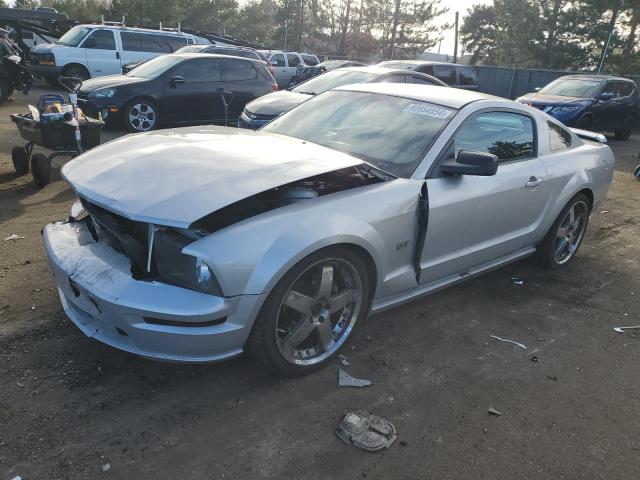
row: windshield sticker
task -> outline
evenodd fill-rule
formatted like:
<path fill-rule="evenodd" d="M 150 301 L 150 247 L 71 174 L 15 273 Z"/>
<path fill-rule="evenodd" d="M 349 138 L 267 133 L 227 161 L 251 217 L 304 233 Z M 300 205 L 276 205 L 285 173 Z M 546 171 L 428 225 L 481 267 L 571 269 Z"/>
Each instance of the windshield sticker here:
<path fill-rule="evenodd" d="M 443 108 L 421 104 L 409 104 L 403 109 L 403 113 L 404 112 L 422 115 L 432 117 L 443 119 L 447 118 L 451 113 L 451 111 Z"/>

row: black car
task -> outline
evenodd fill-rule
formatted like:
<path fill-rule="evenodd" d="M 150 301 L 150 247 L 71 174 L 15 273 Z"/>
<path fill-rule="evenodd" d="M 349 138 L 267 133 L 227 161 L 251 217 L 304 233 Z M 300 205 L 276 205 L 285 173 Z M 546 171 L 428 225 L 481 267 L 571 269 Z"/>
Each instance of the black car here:
<path fill-rule="evenodd" d="M 631 134 L 632 128 L 640 115 L 638 89 L 633 81 L 622 77 L 598 75 L 569 75 L 558 78 L 535 93 L 529 93 L 516 100 L 544 111 L 568 126 L 575 127 L 586 130 L 614 132 L 617 139 L 624 140 L 628 139 Z"/>
<path fill-rule="evenodd" d="M 197 45 L 188 45 L 177 50 L 173 53 L 195 53 L 214 54 L 247 58 L 262 61 L 267 64 L 266 58 L 256 50 L 249 47 L 245 47 L 228 45 L 215 45 L 199 44 Z M 149 60 L 140 60 L 142 61 L 132 62 L 122 66 L 122 73 L 125 74 Z M 272 70 L 269 72 L 273 74 Z"/>
<path fill-rule="evenodd" d="M 242 128 L 256 129 L 264 125 L 279 115 L 290 110 L 313 96 L 334 88 L 344 85 L 362 83 L 380 82 L 426 84 L 447 87 L 445 83 L 431 76 L 420 73 L 403 70 L 394 70 L 373 66 L 375 67 L 360 67 L 342 68 L 321 74 L 302 83 L 289 90 L 276 92 L 257 99 L 247 104 L 238 121 L 238 126 Z"/>
<path fill-rule="evenodd" d="M 450 63 L 428 61 L 412 60 L 391 60 L 381 62 L 377 65 L 382 67 L 400 69 L 406 69 L 427 74 L 435 77 L 452 87 L 474 91 L 478 91 L 478 81 L 477 76 L 473 68 L 468 66 Z"/>
<path fill-rule="evenodd" d="M 99 112 L 104 119 L 111 123 L 122 121 L 125 127 L 132 131 L 145 131 L 168 125 L 211 123 L 224 123 L 237 120 L 247 102 L 278 89 L 277 85 L 263 62 L 243 58 L 204 54 L 182 54 L 174 53 L 154 58 L 125 75 L 115 75 L 88 80 L 83 83 L 78 96 L 78 103 L 88 116 L 97 116 Z"/>
<path fill-rule="evenodd" d="M 24 64 L 23 53 L 10 37 L 9 32 L 0 28 L 0 104 L 10 97 L 14 90 L 18 90 L 26 94 L 31 86 L 33 79 L 32 75 Z"/>
<path fill-rule="evenodd" d="M 365 64 L 356 61 L 342 60 L 330 60 L 311 66 L 306 66 L 302 64 L 298 65 L 296 73 L 289 82 L 288 89 L 318 75 L 335 69 L 349 67 L 364 66 Z"/>

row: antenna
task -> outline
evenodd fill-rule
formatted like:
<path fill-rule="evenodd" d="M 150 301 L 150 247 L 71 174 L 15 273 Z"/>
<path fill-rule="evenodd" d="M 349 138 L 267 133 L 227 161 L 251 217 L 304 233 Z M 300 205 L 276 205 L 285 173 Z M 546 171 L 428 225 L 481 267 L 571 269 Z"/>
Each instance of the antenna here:
<path fill-rule="evenodd" d="M 163 29 L 162 23 L 160 20 L 159 25 L 159 30 L 162 31 Z"/>

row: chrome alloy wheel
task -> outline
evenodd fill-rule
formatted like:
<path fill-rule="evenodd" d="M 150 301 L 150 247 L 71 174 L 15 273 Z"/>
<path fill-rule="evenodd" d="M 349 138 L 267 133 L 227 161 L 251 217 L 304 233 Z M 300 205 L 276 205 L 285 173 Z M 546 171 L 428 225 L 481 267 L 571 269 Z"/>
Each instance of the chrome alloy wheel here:
<path fill-rule="evenodd" d="M 275 333 L 277 346 L 280 353 L 287 362 L 298 365 L 310 365 L 318 363 L 330 356 L 347 340 L 363 307 L 363 287 L 359 272 L 350 262 L 339 258 L 329 258 L 312 264 L 295 279 L 285 294 L 278 310 Z"/>
<path fill-rule="evenodd" d="M 556 234 L 556 238 L 553 256 L 555 263 L 559 265 L 566 263 L 573 257 L 579 246 L 585 233 L 589 209 L 587 204 L 583 201 L 578 201 L 572 205 L 560 223 Z"/>
<path fill-rule="evenodd" d="M 153 129 L 156 123 L 157 116 L 153 106 L 145 103 L 137 103 L 130 107 L 128 114 L 128 119 L 130 124 L 135 130 L 142 131 L 147 131 Z"/>

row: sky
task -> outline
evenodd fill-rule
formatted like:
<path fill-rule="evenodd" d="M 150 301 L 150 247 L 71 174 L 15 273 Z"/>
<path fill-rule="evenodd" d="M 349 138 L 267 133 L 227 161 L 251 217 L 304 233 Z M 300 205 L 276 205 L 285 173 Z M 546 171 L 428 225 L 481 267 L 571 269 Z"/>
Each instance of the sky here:
<path fill-rule="evenodd" d="M 436 21 L 439 24 L 444 24 L 449 23 L 453 26 L 448 30 L 442 32 L 443 38 L 440 47 L 440 53 L 444 54 L 453 55 L 454 49 L 455 37 L 453 25 L 455 21 L 455 12 L 460 11 L 460 24 L 462 24 L 462 18 L 466 15 L 467 9 L 471 8 L 473 5 L 482 4 L 492 4 L 494 0 L 441 0 L 441 6 L 449 8 L 449 11 L 445 14 L 437 18 Z M 437 45 L 428 51 L 436 52 L 439 50 Z M 459 54 L 461 53 L 460 46 L 459 47 Z"/>

